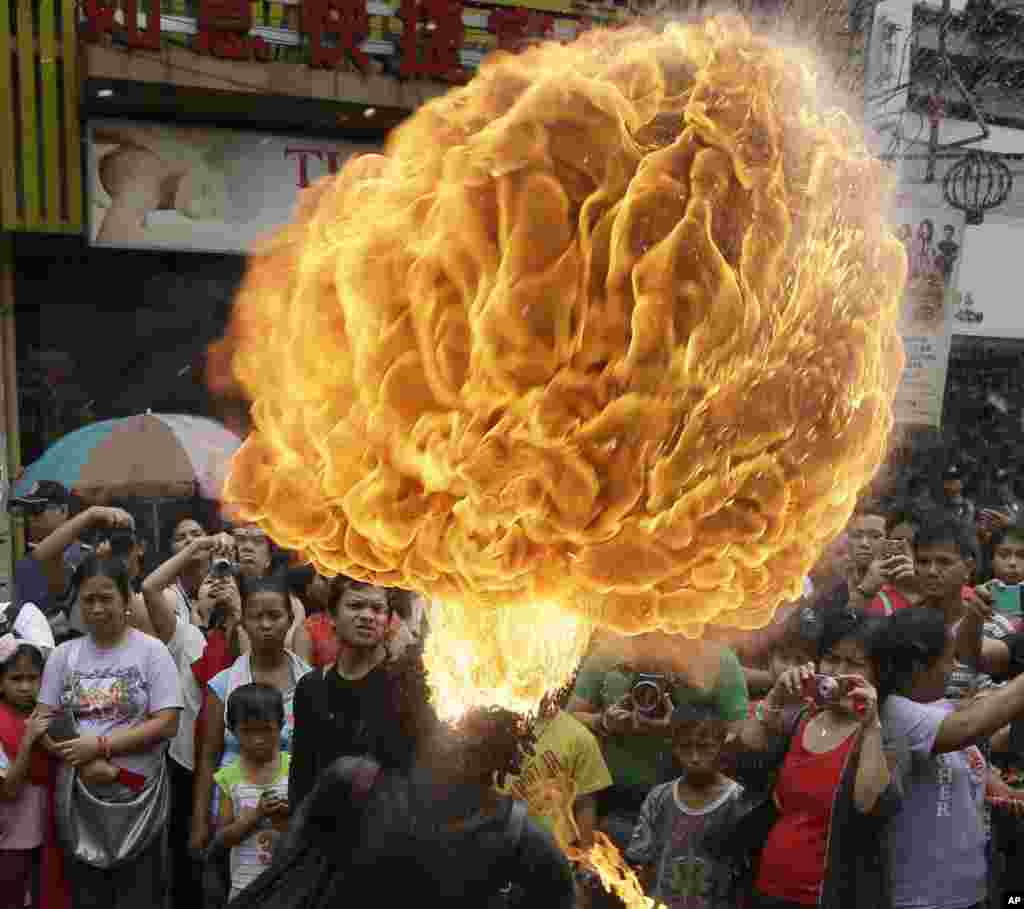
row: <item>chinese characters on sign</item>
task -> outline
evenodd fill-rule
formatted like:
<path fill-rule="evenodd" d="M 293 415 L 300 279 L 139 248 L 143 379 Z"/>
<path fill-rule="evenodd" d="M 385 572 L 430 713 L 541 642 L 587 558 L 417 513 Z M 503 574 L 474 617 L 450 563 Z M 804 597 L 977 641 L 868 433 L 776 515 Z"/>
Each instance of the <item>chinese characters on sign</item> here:
<path fill-rule="evenodd" d="M 266 61 L 271 57 L 270 46 L 261 38 L 249 35 L 252 24 L 252 12 L 248 0 L 200 0 L 197 21 L 199 31 L 193 45 L 196 51 L 227 59 L 245 60 L 253 58 Z"/>
<path fill-rule="evenodd" d="M 382 17 L 402 33 L 396 40 L 382 39 L 384 47 L 392 46 L 402 78 L 462 82 L 468 77 L 461 54 L 469 32 L 490 37 L 490 46 L 514 51 L 532 40 L 556 38 L 555 16 L 530 9 L 502 4 L 496 8 L 465 7 L 462 0 L 399 0 L 390 17 Z M 301 41 L 307 48 L 309 66 L 330 69 L 353 67 L 365 73 L 369 62 L 366 45 L 374 42 L 372 18 L 381 19 L 379 11 L 372 17 L 365 0 L 282 0 L 291 8 L 299 7 Z M 225 59 L 271 61 L 275 49 L 265 38 L 253 33 L 253 4 L 248 0 L 196 0 L 196 35 L 190 40 L 193 51 Z M 148 12 L 159 8 L 159 0 L 83 0 L 83 36 L 95 42 L 108 35 L 124 40 L 130 48 L 161 49 L 161 18 Z M 574 13 L 566 13 L 574 17 L 568 24 L 577 34 L 588 26 Z"/>
<path fill-rule="evenodd" d="M 370 31 L 369 17 L 365 2 L 361 3 L 350 0 L 304 0 L 302 8 L 302 26 L 310 41 L 310 66 L 331 69 L 337 68 L 346 57 L 360 70 L 365 70 L 368 58 L 361 48 Z"/>

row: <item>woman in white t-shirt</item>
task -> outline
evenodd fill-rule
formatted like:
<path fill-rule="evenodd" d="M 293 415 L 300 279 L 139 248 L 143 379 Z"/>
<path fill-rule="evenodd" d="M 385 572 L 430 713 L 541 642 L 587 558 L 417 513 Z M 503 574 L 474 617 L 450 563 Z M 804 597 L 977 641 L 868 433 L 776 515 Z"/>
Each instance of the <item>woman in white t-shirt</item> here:
<path fill-rule="evenodd" d="M 128 613 L 133 599 L 128 573 L 122 560 L 90 555 L 75 572 L 76 599 L 88 634 L 58 646 L 46 663 L 38 703 L 56 713 L 71 714 L 79 735 L 56 742 L 48 735 L 43 743 L 62 760 L 74 767 L 85 786 L 99 798 L 112 803 L 132 801 L 162 769 L 168 742 L 176 736 L 182 704 L 177 668 L 163 643 L 129 625 Z M 166 838 L 158 835 L 134 858 L 112 868 L 99 868 L 66 854 L 65 869 L 74 909 L 136 909 L 140 906 L 162 906 L 167 893 Z"/>

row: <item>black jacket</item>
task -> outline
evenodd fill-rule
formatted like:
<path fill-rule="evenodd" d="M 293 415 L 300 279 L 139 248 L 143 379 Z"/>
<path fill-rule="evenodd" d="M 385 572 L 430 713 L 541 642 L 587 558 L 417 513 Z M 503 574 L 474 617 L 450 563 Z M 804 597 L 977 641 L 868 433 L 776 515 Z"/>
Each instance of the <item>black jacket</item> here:
<path fill-rule="evenodd" d="M 399 679 L 388 664 L 382 664 L 358 681 L 351 682 L 341 679 L 333 669 L 319 669 L 305 675 L 298 683 L 294 699 L 294 719 L 289 780 L 289 803 L 299 805 L 312 790 L 320 773 L 340 757 L 373 755 L 388 766 L 409 766 L 415 742 L 396 717 Z"/>
<path fill-rule="evenodd" d="M 343 758 L 327 769 L 306 801 L 297 810 L 268 870 L 232 902 L 232 909 L 333 909 L 360 901 L 382 906 L 443 906 L 447 909 L 480 909 L 509 881 L 523 888 L 526 905 L 554 909 L 573 909 L 575 895 L 571 867 L 549 834 L 527 818 L 524 807 L 505 797 L 486 796 L 481 787 L 441 787 L 415 775 L 383 770 L 368 782 L 364 774 L 371 762 Z"/>

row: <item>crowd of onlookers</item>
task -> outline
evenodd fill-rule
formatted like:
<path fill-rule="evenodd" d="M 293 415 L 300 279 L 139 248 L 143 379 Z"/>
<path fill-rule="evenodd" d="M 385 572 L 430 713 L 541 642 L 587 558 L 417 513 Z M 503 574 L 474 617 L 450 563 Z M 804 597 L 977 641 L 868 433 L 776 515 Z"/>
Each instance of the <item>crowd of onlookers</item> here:
<path fill-rule="evenodd" d="M 1024 759 L 1023 508 L 1006 478 L 993 507 L 975 508 L 953 466 L 939 496 L 918 489 L 860 502 L 846 530 L 807 579 L 802 599 L 783 608 L 771 628 L 753 634 L 710 633 L 698 641 L 661 634 L 596 638 L 570 689 L 547 701 L 531 724 L 485 710 L 475 745 L 437 723 L 427 702 L 421 651 L 430 611 L 418 597 L 347 578 L 323 578 L 277 549 L 255 524 L 220 525 L 196 511 L 169 523 L 166 553 L 154 554 L 126 509 L 92 506 L 71 515 L 67 490 L 45 482 L 14 504 L 26 514 L 30 550 L 15 568 L 15 598 L 0 618 L 0 907 L 237 906 L 316 908 L 359 897 L 391 903 L 405 897 L 492 907 L 615 905 L 581 857 L 601 832 L 619 846 L 646 892 L 669 909 L 840 907 L 955 909 L 995 906 L 1024 883 L 1014 850 L 1023 803 L 1015 788 Z"/>

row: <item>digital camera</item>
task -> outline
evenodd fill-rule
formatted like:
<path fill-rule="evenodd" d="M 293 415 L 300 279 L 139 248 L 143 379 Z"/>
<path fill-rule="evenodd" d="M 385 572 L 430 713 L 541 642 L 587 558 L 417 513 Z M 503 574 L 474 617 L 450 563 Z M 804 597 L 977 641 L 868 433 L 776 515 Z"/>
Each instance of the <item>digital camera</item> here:
<path fill-rule="evenodd" d="M 829 675 L 817 674 L 803 681 L 803 693 L 804 697 L 812 700 L 817 706 L 825 706 L 836 703 L 848 695 L 856 686 L 855 680 L 851 678 L 837 678 Z"/>
<path fill-rule="evenodd" d="M 229 559 L 223 556 L 217 556 L 212 560 L 209 572 L 210 577 L 218 579 L 227 579 L 235 576 L 236 570 L 234 563 Z"/>
<path fill-rule="evenodd" d="M 134 530 L 128 527 L 118 527 L 110 530 L 106 538 L 109 543 L 112 556 L 123 557 L 129 555 L 136 545 L 136 536 Z"/>
<path fill-rule="evenodd" d="M 649 718 L 653 718 L 662 714 L 665 708 L 665 696 L 669 693 L 670 687 L 669 679 L 665 675 L 657 674 L 638 674 L 630 692 L 630 699 L 639 713 Z"/>

